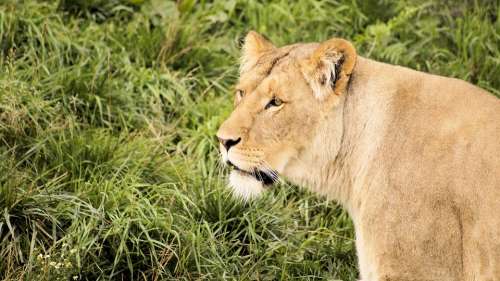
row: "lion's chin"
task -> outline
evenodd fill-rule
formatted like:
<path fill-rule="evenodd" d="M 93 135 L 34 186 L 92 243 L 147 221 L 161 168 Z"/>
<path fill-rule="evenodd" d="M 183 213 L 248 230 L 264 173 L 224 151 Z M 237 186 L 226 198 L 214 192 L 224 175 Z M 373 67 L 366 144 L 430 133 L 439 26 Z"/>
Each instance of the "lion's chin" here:
<path fill-rule="evenodd" d="M 229 177 L 229 184 L 232 189 L 235 196 L 242 198 L 245 200 L 250 200 L 255 198 L 259 196 L 264 190 L 264 186 L 262 182 L 258 180 L 254 177 L 244 172 L 237 170 L 232 170 Z"/>

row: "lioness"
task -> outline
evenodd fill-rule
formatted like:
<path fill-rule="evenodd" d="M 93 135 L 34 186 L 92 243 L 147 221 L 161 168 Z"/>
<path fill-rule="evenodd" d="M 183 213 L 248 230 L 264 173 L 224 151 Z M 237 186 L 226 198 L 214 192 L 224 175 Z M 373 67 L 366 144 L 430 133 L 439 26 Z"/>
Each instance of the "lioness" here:
<path fill-rule="evenodd" d="M 230 184 L 236 193 L 247 198 L 257 196 L 280 175 L 295 184 L 304 186 L 342 204 L 354 220 L 361 278 L 367 280 L 500 280 L 500 101 L 491 94 L 464 81 L 423 73 L 406 68 L 378 62 L 358 56 L 352 44 L 345 40 L 335 38 L 322 43 L 296 44 L 278 48 L 255 32 L 251 32 L 245 37 L 239 82 L 237 86 L 234 111 L 217 132 L 223 160 L 234 167 L 230 175 Z"/>

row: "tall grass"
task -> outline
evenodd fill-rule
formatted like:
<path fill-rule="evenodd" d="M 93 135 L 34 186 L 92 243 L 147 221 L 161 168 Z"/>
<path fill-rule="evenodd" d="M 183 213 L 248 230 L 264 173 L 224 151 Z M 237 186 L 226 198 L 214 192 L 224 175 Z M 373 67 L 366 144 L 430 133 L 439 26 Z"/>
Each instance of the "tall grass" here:
<path fill-rule="evenodd" d="M 233 85 L 236 81 L 241 38 L 250 28 L 263 32 L 279 45 L 303 41 L 317 41 L 336 36 L 352 39 L 361 55 L 430 72 L 468 80 L 500 96 L 500 9 L 497 1 L 355 1 L 314 1 L 310 0 L 261 2 L 237 0 L 227 1 L 94 0 L 26 1 L 3 0 L 0 7 L 0 278 L 7 280 L 191 280 L 195 279 L 278 280 L 355 280 L 357 275 L 352 222 L 337 205 L 292 186 L 283 184 L 274 188 L 258 201 L 246 203 L 233 199 L 225 187 L 224 176 L 227 171 L 219 164 L 214 133 L 230 110 Z"/>

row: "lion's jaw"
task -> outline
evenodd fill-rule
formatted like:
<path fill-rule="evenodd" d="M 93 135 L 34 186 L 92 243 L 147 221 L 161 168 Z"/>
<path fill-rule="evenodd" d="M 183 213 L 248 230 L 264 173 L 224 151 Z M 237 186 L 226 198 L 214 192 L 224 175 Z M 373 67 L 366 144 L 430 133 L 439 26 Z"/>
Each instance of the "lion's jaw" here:
<path fill-rule="evenodd" d="M 231 170 L 229 178 L 229 185 L 232 189 L 235 196 L 239 197 L 245 200 L 253 199 L 261 195 L 264 190 L 264 186 L 262 182 L 251 176 L 246 174 L 244 174 L 237 170 Z"/>

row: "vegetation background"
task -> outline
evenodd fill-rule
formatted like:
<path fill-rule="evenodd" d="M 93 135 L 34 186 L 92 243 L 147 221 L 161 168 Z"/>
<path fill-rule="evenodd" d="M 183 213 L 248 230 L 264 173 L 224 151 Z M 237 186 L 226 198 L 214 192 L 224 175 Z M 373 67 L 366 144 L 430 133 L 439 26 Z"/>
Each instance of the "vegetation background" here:
<path fill-rule="evenodd" d="M 338 206 L 292 186 L 281 184 L 255 202 L 244 203 L 232 198 L 224 183 L 225 170 L 219 163 L 214 135 L 218 126 L 231 110 L 233 86 L 238 77 L 238 57 L 242 37 L 251 29 L 264 33 L 279 45 L 305 41 L 320 41 L 335 36 L 352 40 L 361 55 L 382 61 L 408 66 L 420 70 L 467 80 L 500 96 L 500 1 L 475 1 L 345 0 L 249 1 L 71 0 L 47 1 L 23 0 L 0 0 L 0 279 L 11 280 L 355 280 L 357 275 L 352 222 Z"/>

